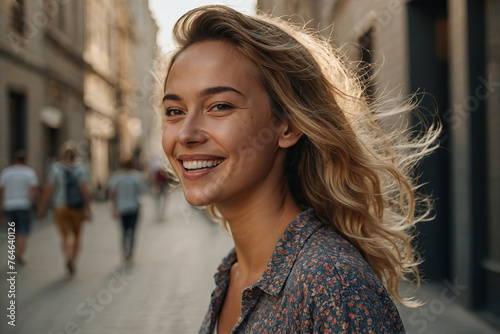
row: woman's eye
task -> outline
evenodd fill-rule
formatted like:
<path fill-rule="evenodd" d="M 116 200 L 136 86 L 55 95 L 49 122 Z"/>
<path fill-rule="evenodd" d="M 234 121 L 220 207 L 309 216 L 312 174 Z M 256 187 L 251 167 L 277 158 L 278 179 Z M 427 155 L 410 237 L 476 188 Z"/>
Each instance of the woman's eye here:
<path fill-rule="evenodd" d="M 168 109 L 165 111 L 165 115 L 168 116 L 176 116 L 184 114 L 181 110 L 175 109 Z"/>
<path fill-rule="evenodd" d="M 211 109 L 211 110 L 218 111 L 222 111 L 231 109 L 232 107 L 231 105 L 223 103 L 217 103 L 219 104 L 215 104 Z"/>

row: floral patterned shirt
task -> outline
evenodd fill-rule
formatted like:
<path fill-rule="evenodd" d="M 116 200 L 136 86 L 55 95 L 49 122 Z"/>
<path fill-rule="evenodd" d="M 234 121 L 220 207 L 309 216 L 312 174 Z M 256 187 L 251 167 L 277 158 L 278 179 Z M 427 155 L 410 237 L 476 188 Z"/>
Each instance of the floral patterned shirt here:
<path fill-rule="evenodd" d="M 257 334 L 274 333 L 406 333 L 396 307 L 382 284 L 357 250 L 348 242 L 315 218 L 313 210 L 306 210 L 299 215 L 287 227 L 280 239 L 268 264 L 261 278 L 252 286 L 243 290 L 241 316 L 231 333 L 253 333 Z M 229 282 L 231 266 L 238 260 L 234 248 L 223 261 L 215 276 L 216 287 L 212 295 L 211 303 L 199 333 L 208 334 L 213 333 L 216 322 L 220 313 Z"/>

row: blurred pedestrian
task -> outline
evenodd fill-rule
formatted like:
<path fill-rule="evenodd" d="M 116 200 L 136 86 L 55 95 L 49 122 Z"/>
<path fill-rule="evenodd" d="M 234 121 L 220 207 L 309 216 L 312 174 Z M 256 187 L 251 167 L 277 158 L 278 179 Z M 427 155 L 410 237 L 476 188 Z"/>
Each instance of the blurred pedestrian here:
<path fill-rule="evenodd" d="M 432 150 L 440 132 L 432 129 L 415 137 L 412 128 L 386 132 L 378 125 L 395 114 L 415 111 L 410 102 L 398 105 L 398 109 L 380 108 L 377 100 L 367 100 L 357 74 L 351 70 L 329 41 L 277 18 L 246 15 L 225 6 L 204 6 L 186 13 L 174 26 L 174 39 L 178 48 L 171 56 L 164 82 L 164 116 L 163 148 L 190 204 L 208 207 L 230 230 L 236 247 L 223 261 L 215 277 L 216 285 L 208 311 L 199 333 L 405 333 L 394 299 L 411 305 L 398 291 L 399 280 L 410 276 L 419 279 L 418 262 L 412 243 L 415 224 L 431 216 L 430 200 L 416 192 L 417 187 L 412 169 L 420 159 Z"/>
<path fill-rule="evenodd" d="M 15 153 L 13 165 L 4 169 L 0 176 L 0 203 L 2 203 L 5 214 L 9 221 L 15 223 L 15 233 L 16 237 L 15 242 L 17 263 L 22 264 L 26 263 L 25 251 L 26 247 L 26 239 L 30 231 L 31 225 L 31 208 L 33 202 L 37 207 L 39 198 L 38 180 L 35 171 L 26 165 L 26 151 L 20 150 Z M 3 213 L 0 209 L 0 222 L 3 222 Z"/>
<path fill-rule="evenodd" d="M 66 266 L 69 274 L 74 275 L 76 268 L 76 261 L 80 245 L 80 235 L 84 220 L 91 220 L 91 212 L 89 186 L 90 182 L 88 170 L 82 163 L 78 162 L 78 158 L 76 144 L 71 141 L 63 143 L 59 151 L 59 160 L 51 165 L 48 175 L 47 182 L 44 188 L 41 203 L 39 210 L 39 218 L 44 216 L 50 201 L 54 211 L 54 217 L 56 224 L 61 236 L 61 244 Z"/>
<path fill-rule="evenodd" d="M 154 174 L 154 184 L 155 198 L 156 206 L 157 220 L 162 221 L 164 217 L 166 200 L 168 189 L 168 173 L 161 168 L 158 168 Z"/>
<path fill-rule="evenodd" d="M 130 262 L 133 256 L 134 238 L 140 206 L 139 196 L 146 192 L 146 186 L 140 173 L 135 169 L 132 161 L 128 160 L 122 164 L 122 169 L 116 172 L 112 177 L 110 181 L 110 192 L 113 205 L 113 212 L 115 217 L 121 219 L 123 236 L 122 241 L 122 248 L 125 261 Z"/>

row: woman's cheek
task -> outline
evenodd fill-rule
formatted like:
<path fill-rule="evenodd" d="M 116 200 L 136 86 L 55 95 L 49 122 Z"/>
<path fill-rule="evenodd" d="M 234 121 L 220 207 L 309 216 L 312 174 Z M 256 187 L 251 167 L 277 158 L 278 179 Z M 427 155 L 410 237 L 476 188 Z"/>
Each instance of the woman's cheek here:
<path fill-rule="evenodd" d="M 162 147 L 170 163 L 173 167 L 175 166 L 175 159 L 173 156 L 173 151 L 175 144 L 175 140 L 176 142 L 175 136 L 172 135 L 172 132 L 165 128 L 162 137 Z M 177 173 L 174 167 L 174 170 Z"/>
<path fill-rule="evenodd" d="M 172 140 L 175 140 L 175 137 L 173 137 L 173 132 L 171 128 L 169 126 L 165 125 L 163 130 L 162 137 L 162 146 L 164 151 L 167 156 L 169 156 L 169 154 L 173 145 Z"/>

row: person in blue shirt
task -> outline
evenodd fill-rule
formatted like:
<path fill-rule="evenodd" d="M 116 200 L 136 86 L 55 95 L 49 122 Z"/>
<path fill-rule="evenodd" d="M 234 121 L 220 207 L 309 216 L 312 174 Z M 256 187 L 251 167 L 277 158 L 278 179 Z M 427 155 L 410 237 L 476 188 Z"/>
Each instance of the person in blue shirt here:
<path fill-rule="evenodd" d="M 411 245 L 413 226 L 430 214 L 429 199 L 415 192 L 415 182 L 411 176 L 413 165 L 434 147 L 439 131 L 433 129 L 412 138 L 403 129 L 388 134 L 377 125 L 387 116 L 410 111 L 415 107 L 410 103 L 401 103 L 396 109 L 378 108 L 378 100 L 371 101 L 364 95 L 362 82 L 330 44 L 318 36 L 280 20 L 261 16 L 248 16 L 225 6 L 205 6 L 190 11 L 178 20 L 173 31 L 177 48 L 168 62 L 163 94 L 164 116 L 163 149 L 190 205 L 204 206 L 230 230 L 235 247 L 223 261 L 215 277 L 216 288 L 199 333 L 404 333 L 404 328 L 393 300 L 409 304 L 398 292 L 399 279 L 413 275 L 418 282 L 418 258 Z"/>
<path fill-rule="evenodd" d="M 130 159 L 122 164 L 122 169 L 115 173 L 110 180 L 110 186 L 111 198 L 113 202 L 113 212 L 115 217 L 120 217 L 122 225 L 123 237 L 122 244 L 123 250 L 123 254 L 125 261 L 130 262 L 132 258 L 133 254 L 134 238 L 140 206 L 140 195 L 146 192 L 146 186 L 139 172 L 133 168 L 133 163 Z"/>

